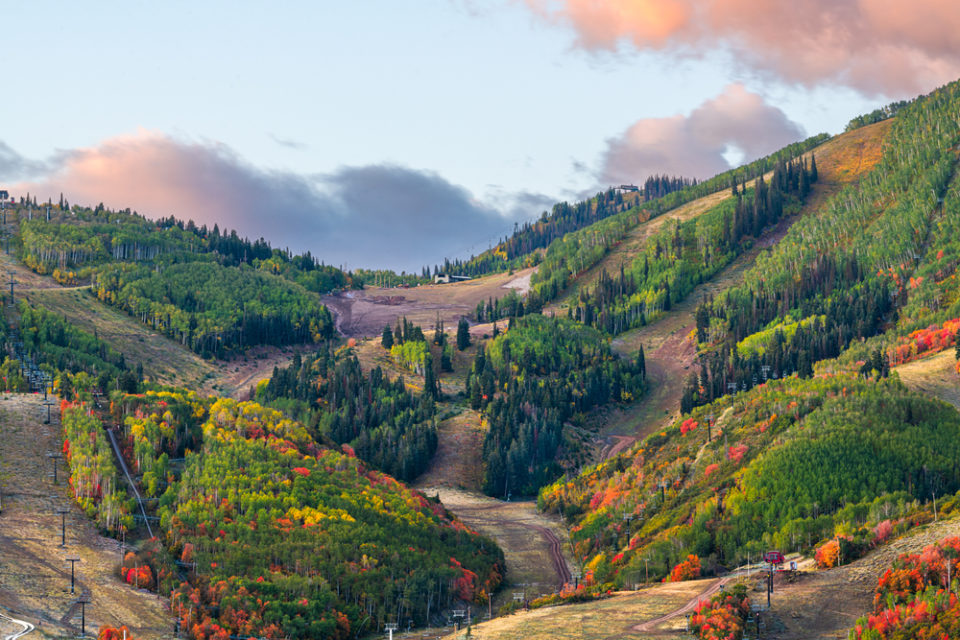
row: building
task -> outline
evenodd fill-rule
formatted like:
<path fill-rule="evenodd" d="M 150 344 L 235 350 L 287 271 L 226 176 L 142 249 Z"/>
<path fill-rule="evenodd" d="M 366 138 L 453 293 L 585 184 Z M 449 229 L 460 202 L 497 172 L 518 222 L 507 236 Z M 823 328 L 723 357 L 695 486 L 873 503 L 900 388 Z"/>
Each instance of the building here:
<path fill-rule="evenodd" d="M 459 281 L 467 281 L 472 279 L 471 277 L 446 274 L 442 273 L 439 273 L 434 276 L 434 284 L 447 283 Z"/>

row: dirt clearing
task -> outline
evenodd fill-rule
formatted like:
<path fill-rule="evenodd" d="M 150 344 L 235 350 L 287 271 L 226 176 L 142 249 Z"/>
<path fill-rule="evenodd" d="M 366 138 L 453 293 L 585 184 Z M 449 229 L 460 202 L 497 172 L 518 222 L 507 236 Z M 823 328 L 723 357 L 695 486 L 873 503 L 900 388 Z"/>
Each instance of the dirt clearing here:
<path fill-rule="evenodd" d="M 370 337 L 380 335 L 385 325 L 394 326 L 398 318 L 404 317 L 425 329 L 434 329 L 438 314 L 446 326 L 455 328 L 460 316 L 472 316 L 479 302 L 502 297 L 512 289 L 522 289 L 529 286 L 529 278 L 534 269 L 530 268 L 512 274 L 502 273 L 466 281 L 447 284 L 433 284 L 407 288 L 386 288 L 370 287 L 357 291 L 348 291 L 335 295 L 324 296 L 322 300 L 336 315 L 337 329 L 346 337 Z"/>
<path fill-rule="evenodd" d="M 874 590 L 878 579 L 894 559 L 903 553 L 915 553 L 943 538 L 960 534 L 960 520 L 955 519 L 925 525 L 903 538 L 884 546 L 867 556 L 848 565 L 834 569 L 800 573 L 796 582 L 782 582 L 780 576 L 775 584 L 771 613 L 773 617 L 766 637 L 782 640 L 846 639 L 857 618 L 872 612 Z M 759 597 L 752 594 L 755 601 Z"/>

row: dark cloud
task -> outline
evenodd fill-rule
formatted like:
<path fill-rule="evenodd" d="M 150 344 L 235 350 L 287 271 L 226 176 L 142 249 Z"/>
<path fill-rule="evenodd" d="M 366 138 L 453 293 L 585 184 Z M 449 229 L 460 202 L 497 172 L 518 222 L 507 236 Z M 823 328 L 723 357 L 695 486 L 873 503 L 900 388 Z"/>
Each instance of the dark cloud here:
<path fill-rule="evenodd" d="M 162 135 L 145 133 L 108 140 L 96 148 L 63 152 L 47 167 L 35 165 L 32 173 L 45 169 L 40 176 L 16 185 L 17 192 L 29 191 L 43 198 L 63 192 L 72 203 L 103 203 L 116 208 L 131 208 L 151 217 L 172 215 L 204 224 L 237 229 L 241 235 L 267 238 L 274 246 L 310 251 L 324 262 L 355 267 L 384 267 L 411 270 L 440 262 L 454 248 L 475 243 L 477 238 L 497 237 L 513 223 L 494 209 L 476 201 L 466 189 L 449 183 L 439 175 L 390 164 L 342 168 L 330 174 L 307 176 L 287 172 L 262 170 L 246 163 L 225 145 L 185 143 Z"/>
<path fill-rule="evenodd" d="M 750 92 L 739 84 L 727 86 L 720 95 L 706 102 L 687 115 L 643 119 L 636 122 L 619 137 L 608 140 L 598 178 L 605 184 L 637 183 L 654 174 L 681 175 L 687 177 L 708 178 L 731 167 L 724 155 L 738 151 L 746 162 L 767 154 L 804 137 L 803 128 L 789 119 L 781 110 L 766 103 L 761 96 Z"/>
<path fill-rule="evenodd" d="M 9 181 L 25 178 L 43 172 L 46 168 L 45 164 L 28 160 L 4 143 L 0 141 L 0 180 Z"/>

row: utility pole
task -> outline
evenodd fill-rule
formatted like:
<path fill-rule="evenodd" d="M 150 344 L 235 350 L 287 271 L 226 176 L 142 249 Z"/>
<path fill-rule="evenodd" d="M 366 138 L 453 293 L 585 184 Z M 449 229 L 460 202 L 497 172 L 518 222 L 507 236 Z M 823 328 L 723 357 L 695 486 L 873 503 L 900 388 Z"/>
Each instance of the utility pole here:
<path fill-rule="evenodd" d="M 71 579 L 70 592 L 73 593 L 75 592 L 75 585 L 74 587 L 75 579 L 75 563 L 81 560 L 78 556 L 70 556 L 64 559 L 71 564 Z"/>
<path fill-rule="evenodd" d="M 384 628 L 386 632 L 387 630 L 389 640 L 393 640 L 393 632 L 398 629 L 398 623 L 387 623 Z"/>
<path fill-rule="evenodd" d="M 47 409 L 47 414 L 45 419 L 44 424 L 51 424 L 51 407 L 55 404 L 52 399 L 45 399 L 43 404 Z M 44 384 L 44 392 L 46 397 L 46 384 Z"/>

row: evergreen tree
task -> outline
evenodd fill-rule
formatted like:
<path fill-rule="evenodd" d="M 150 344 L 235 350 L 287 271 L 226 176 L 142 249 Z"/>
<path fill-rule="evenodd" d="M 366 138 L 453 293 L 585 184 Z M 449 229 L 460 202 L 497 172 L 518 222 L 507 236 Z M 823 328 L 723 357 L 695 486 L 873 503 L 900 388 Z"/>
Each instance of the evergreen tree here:
<path fill-rule="evenodd" d="M 389 350 L 394 344 L 394 340 L 393 333 L 389 325 L 386 325 L 384 328 L 382 333 L 381 344 L 383 348 Z"/>
<path fill-rule="evenodd" d="M 465 350 L 470 344 L 469 322 L 463 317 L 461 317 L 458 323 L 457 334 L 457 348 L 461 351 Z"/>

